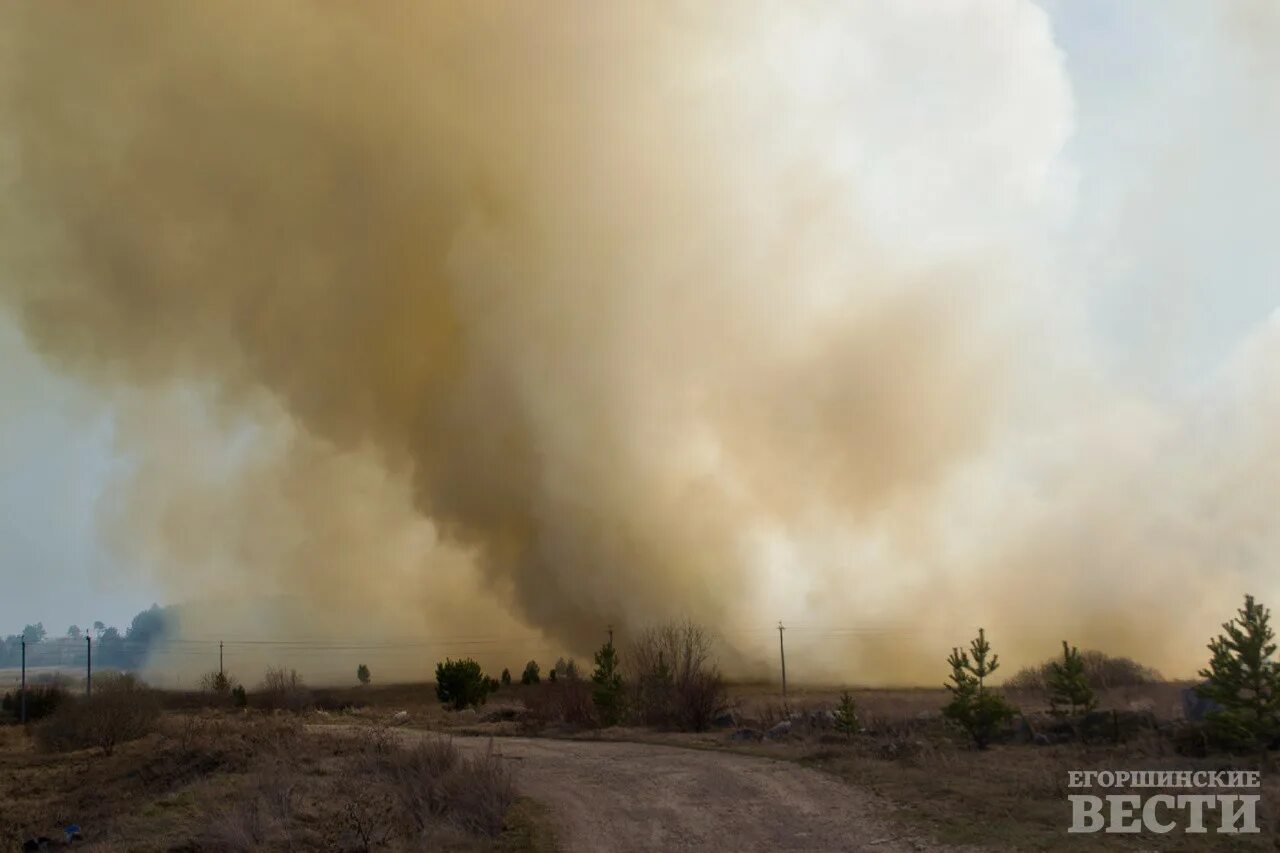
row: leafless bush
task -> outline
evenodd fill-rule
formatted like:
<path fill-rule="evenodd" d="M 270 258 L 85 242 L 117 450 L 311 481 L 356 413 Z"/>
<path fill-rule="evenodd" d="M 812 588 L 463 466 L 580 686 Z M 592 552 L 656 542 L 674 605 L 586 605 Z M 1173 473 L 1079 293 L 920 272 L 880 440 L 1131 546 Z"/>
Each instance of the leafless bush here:
<path fill-rule="evenodd" d="M 257 795 L 266 806 L 268 814 L 285 826 L 292 820 L 293 814 L 294 793 L 298 785 L 298 779 L 289 767 L 278 761 L 258 772 L 254 780 L 254 788 Z"/>
<path fill-rule="evenodd" d="M 95 685 L 92 697 L 67 703 L 37 729 L 37 740 L 43 748 L 53 751 L 62 751 L 93 747 L 99 748 L 109 756 L 118 744 L 142 737 L 154 730 L 159 716 L 159 705 L 153 693 L 133 674 L 113 673 L 100 676 Z"/>
<path fill-rule="evenodd" d="M 394 751 L 385 757 L 383 765 L 394 789 L 396 797 L 403 813 L 420 833 L 426 830 L 433 819 L 445 813 L 449 805 L 448 775 L 460 764 L 460 756 L 452 742 L 442 737 L 423 738 L 406 749 Z"/>
<path fill-rule="evenodd" d="M 1127 657 L 1114 657 L 1097 650 L 1088 650 L 1081 653 L 1085 680 L 1093 689 L 1140 686 L 1158 683 L 1164 680 L 1158 671 L 1140 664 Z M 1048 676 L 1056 659 L 1036 666 L 1021 669 L 1006 681 L 1005 687 L 1015 690 L 1046 690 Z"/>
<path fill-rule="evenodd" d="M 516 798 L 514 779 L 510 769 L 493 751 L 493 743 L 491 739 L 484 753 L 470 756 L 463 760 L 448 778 L 451 819 L 468 832 L 495 836 L 501 833 L 506 815 Z"/>
<path fill-rule="evenodd" d="M 515 800 L 515 787 L 510 769 L 492 750 L 492 742 L 483 754 L 463 757 L 451 740 L 443 737 L 426 737 L 407 747 L 379 756 L 366 756 L 366 761 L 374 761 L 376 775 L 388 785 L 402 819 L 421 839 L 444 819 L 468 832 L 495 836 L 501 832 L 506 813 Z"/>
<path fill-rule="evenodd" d="M 50 682 L 27 687 L 25 693 L 25 709 L 27 721 L 36 721 L 49 716 L 68 700 L 70 695 L 64 680 L 54 680 Z M 0 706 L 16 720 L 21 718 L 23 710 L 23 691 L 19 689 L 4 695 Z"/>
<path fill-rule="evenodd" d="M 267 668 L 260 686 L 254 695 L 254 704 L 265 710 L 284 710 L 298 712 L 305 710 L 311 705 L 311 695 L 295 669 Z"/>
<path fill-rule="evenodd" d="M 230 853 L 249 853 L 260 849 L 266 837 L 267 830 L 257 798 L 250 797 L 243 799 L 221 814 L 206 831 L 209 846 L 217 850 L 224 850 Z"/>
<path fill-rule="evenodd" d="M 200 690 L 205 696 L 206 701 L 212 700 L 214 704 L 228 704 L 232 702 L 233 692 L 239 685 L 238 680 L 232 675 L 219 670 L 212 670 L 201 675 L 200 680 Z"/>
<path fill-rule="evenodd" d="M 527 686 L 521 691 L 520 700 L 525 706 L 532 721 L 539 723 L 564 723 L 574 726 L 591 725 L 594 721 L 595 709 L 591 694 L 590 683 L 578 677 L 574 676 Z"/>
<path fill-rule="evenodd" d="M 634 640 L 628 656 L 634 693 L 633 704 L 642 723 L 661 726 L 672 725 L 701 731 L 706 728 L 714 717 L 726 708 L 727 698 L 722 676 L 712 657 L 710 634 L 702 627 L 690 621 L 659 624 L 643 630 Z"/>

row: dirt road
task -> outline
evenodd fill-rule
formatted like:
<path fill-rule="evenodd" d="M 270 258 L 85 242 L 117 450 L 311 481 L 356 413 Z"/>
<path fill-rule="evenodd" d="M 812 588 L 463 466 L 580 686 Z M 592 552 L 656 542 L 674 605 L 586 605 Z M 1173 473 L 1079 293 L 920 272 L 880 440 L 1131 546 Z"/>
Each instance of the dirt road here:
<path fill-rule="evenodd" d="M 707 850 L 743 852 L 761 850 L 850 851 L 893 851 L 926 849 L 883 817 L 884 804 L 869 793 L 793 763 L 734 754 L 633 743 L 567 741 L 543 739 L 495 738 L 492 749 L 514 764 L 521 792 L 551 808 L 560 845 L 567 851 L 632 851 Z M 463 750 L 486 750 L 488 739 L 458 737 L 454 742 Z"/>

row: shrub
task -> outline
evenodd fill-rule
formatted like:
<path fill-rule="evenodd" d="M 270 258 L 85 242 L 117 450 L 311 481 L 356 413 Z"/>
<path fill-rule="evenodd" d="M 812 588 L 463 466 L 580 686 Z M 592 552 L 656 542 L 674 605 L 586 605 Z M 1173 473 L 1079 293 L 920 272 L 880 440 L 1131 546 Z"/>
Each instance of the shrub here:
<path fill-rule="evenodd" d="M 203 674 L 200 679 L 200 690 L 214 704 L 234 703 L 239 691 L 243 694 L 243 689 L 233 675 L 228 674 L 218 670 L 213 670 Z"/>
<path fill-rule="evenodd" d="M 1269 609 L 1256 602 L 1251 595 L 1246 595 L 1244 604 L 1236 618 L 1223 624 L 1224 632 L 1208 644 L 1211 655 L 1209 666 L 1199 673 L 1207 681 L 1196 689 L 1199 694 L 1218 703 L 1222 708 L 1207 715 L 1210 727 L 1219 738 L 1229 743 L 1256 743 L 1266 745 L 1280 735 L 1280 664 L 1272 658 L 1277 648 L 1269 621 Z"/>
<path fill-rule="evenodd" d="M 1085 676 L 1085 665 L 1077 647 L 1070 647 L 1065 639 L 1062 643 L 1063 653 L 1063 661 L 1051 663 L 1047 679 L 1047 685 L 1050 695 L 1050 706 L 1054 714 L 1061 713 L 1064 706 L 1073 715 L 1079 712 L 1087 712 L 1093 710 L 1097 703 L 1097 699 Z"/>
<path fill-rule="evenodd" d="M 371 679 L 371 674 L 368 666 L 362 663 L 358 665 L 356 675 L 358 680 L 361 685 L 366 685 L 370 683 Z"/>
<path fill-rule="evenodd" d="M 625 706 L 624 684 L 615 647 L 609 641 L 595 655 L 596 668 L 592 676 L 592 698 L 598 718 L 602 725 L 613 726 L 621 722 Z"/>
<path fill-rule="evenodd" d="M 51 715 L 70 698 L 70 694 L 63 684 L 57 682 L 26 687 L 26 720 L 31 722 L 43 719 Z M 12 693 L 6 693 L 0 706 L 4 712 L 11 714 L 14 720 L 20 720 L 22 713 L 22 692 L 20 688 Z"/>
<path fill-rule="evenodd" d="M 311 703 L 311 695 L 296 670 L 272 667 L 266 670 L 262 681 L 254 695 L 256 704 L 265 710 L 286 710 L 296 712 L 304 711 Z"/>
<path fill-rule="evenodd" d="M 517 797 L 511 769 L 493 752 L 493 743 L 491 739 L 485 752 L 465 758 L 447 779 L 450 803 L 450 818 L 458 825 L 470 832 L 496 837 L 502 832 L 505 816 Z"/>
<path fill-rule="evenodd" d="M 436 693 L 440 701 L 456 710 L 483 705 L 490 690 L 490 680 L 485 677 L 479 664 L 471 659 L 447 660 L 436 665 Z"/>
<path fill-rule="evenodd" d="M 100 675 L 95 683 L 92 697 L 66 703 L 36 730 L 38 742 L 45 749 L 60 751 L 97 747 L 109 756 L 118 744 L 142 737 L 154 730 L 159 714 L 159 705 L 153 693 L 135 676 L 124 672 Z"/>
<path fill-rule="evenodd" d="M 512 677 L 509 668 L 504 668 L 501 674 L 500 680 L 502 687 L 509 687 L 512 683 Z"/>
<path fill-rule="evenodd" d="M 236 707 L 243 708 L 247 707 L 248 702 L 247 693 L 243 685 L 237 684 L 231 691 L 233 703 Z"/>
<path fill-rule="evenodd" d="M 956 723 L 970 735 L 978 749 L 985 749 L 998 728 L 1016 714 L 1016 710 L 999 695 L 985 688 L 985 679 L 998 668 L 998 656 L 992 654 L 983 629 L 979 629 L 978 636 L 970 643 L 971 656 L 960 648 L 954 648 L 947 660 L 952 669 L 951 684 L 945 685 L 953 697 L 943 709 L 944 716 Z"/>
<path fill-rule="evenodd" d="M 450 739 L 443 737 L 424 737 L 406 748 L 381 752 L 371 758 L 376 775 L 388 781 L 396 809 L 420 837 L 428 837 L 433 823 L 443 818 L 469 832 L 495 836 L 501 833 L 506 815 L 515 800 L 514 783 L 510 769 L 492 750 L 492 740 L 484 753 L 463 757 Z"/>
<path fill-rule="evenodd" d="M 535 660 L 529 660 L 525 667 L 521 677 L 521 685 L 539 684 L 540 680 L 540 669 Z"/>
<path fill-rule="evenodd" d="M 406 749 L 379 751 L 386 756 L 383 760 L 386 774 L 390 780 L 401 810 L 420 833 L 427 829 L 432 819 L 445 813 L 449 804 L 449 791 L 446 784 L 446 776 L 459 764 L 460 756 L 456 747 L 448 739 L 441 737 L 424 737 Z"/>
<path fill-rule="evenodd" d="M 715 717 L 724 711 L 727 699 L 722 676 L 711 655 L 711 637 L 702 627 L 690 621 L 652 626 L 642 631 L 635 640 L 631 653 L 633 664 L 634 706 L 642 722 L 651 725 L 672 725 L 697 731 L 706 729 Z"/>
<path fill-rule="evenodd" d="M 1122 687 L 1142 686 L 1162 682 L 1163 678 L 1159 672 L 1125 657 L 1111 656 L 1098 650 L 1085 650 L 1079 654 L 1083 665 L 1085 683 L 1094 690 L 1099 690 Z M 1024 668 L 1006 680 L 1005 687 L 1017 690 L 1047 691 L 1055 659 L 1036 666 Z"/>

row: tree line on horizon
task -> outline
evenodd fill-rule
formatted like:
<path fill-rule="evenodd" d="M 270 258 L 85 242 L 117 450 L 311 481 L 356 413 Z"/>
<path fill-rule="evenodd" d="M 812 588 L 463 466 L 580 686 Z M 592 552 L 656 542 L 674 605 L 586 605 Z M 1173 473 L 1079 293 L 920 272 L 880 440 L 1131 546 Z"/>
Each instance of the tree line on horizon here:
<path fill-rule="evenodd" d="M 175 619 L 171 608 L 154 605 L 139 612 L 123 630 L 96 620 L 91 626 L 83 627 L 73 624 L 61 636 L 50 636 L 42 622 L 25 625 L 22 632 L 0 637 L 0 668 L 16 668 L 22 664 L 22 640 L 27 640 L 27 667 L 77 667 L 85 665 L 85 636 L 92 636 L 93 666 L 126 670 L 140 669 L 156 645 L 173 636 Z"/>

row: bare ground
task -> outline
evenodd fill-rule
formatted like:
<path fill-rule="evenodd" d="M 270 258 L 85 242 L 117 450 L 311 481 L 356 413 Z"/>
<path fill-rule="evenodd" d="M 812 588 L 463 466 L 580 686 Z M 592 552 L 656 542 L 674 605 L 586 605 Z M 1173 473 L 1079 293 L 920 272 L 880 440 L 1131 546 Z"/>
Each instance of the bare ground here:
<path fill-rule="evenodd" d="M 932 849 L 922 837 L 910 837 L 883 817 L 889 806 L 877 796 L 791 762 L 719 752 L 621 742 L 600 742 L 515 738 L 455 738 L 455 744 L 465 751 L 491 749 L 516 765 L 521 793 L 550 807 L 559 845 L 566 851 L 736 850 L 893 851 Z"/>

